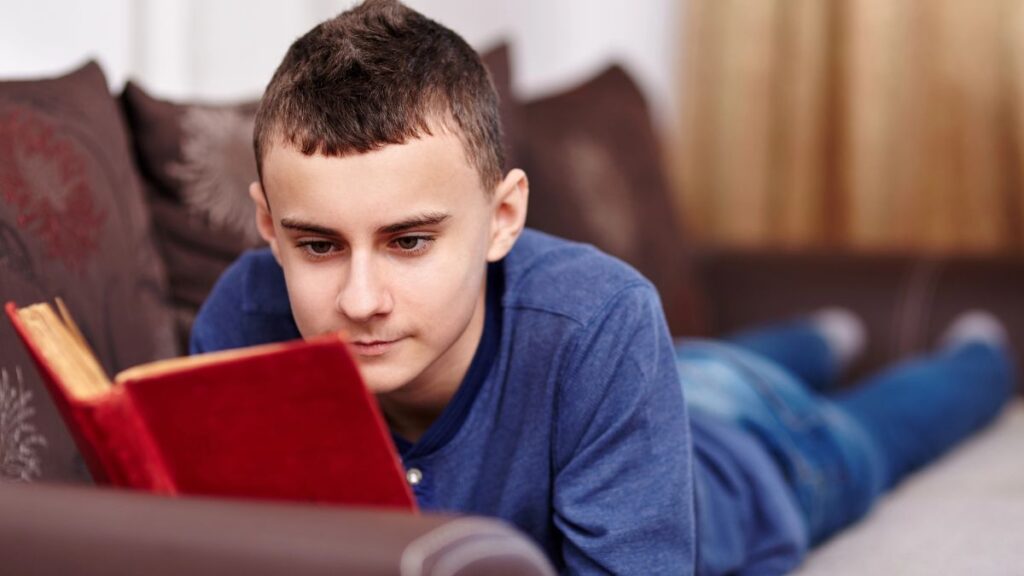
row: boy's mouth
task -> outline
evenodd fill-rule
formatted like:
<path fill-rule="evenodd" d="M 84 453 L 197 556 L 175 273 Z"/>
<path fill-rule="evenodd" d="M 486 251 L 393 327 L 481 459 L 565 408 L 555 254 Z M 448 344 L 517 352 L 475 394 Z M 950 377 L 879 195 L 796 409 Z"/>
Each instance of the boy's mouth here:
<path fill-rule="evenodd" d="M 354 340 L 349 342 L 351 349 L 358 355 L 362 357 L 371 357 L 380 356 L 391 350 L 396 344 L 403 339 L 399 338 L 394 340 Z"/>

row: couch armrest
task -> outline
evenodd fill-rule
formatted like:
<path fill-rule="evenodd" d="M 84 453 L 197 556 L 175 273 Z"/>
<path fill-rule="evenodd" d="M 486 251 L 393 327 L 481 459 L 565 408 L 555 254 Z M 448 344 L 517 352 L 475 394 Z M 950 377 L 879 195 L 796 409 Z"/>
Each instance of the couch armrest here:
<path fill-rule="evenodd" d="M 413 515 L 341 508 L 188 498 L 169 498 L 124 491 L 81 487 L 17 484 L 0 481 L 0 573 L 21 575 L 72 574 L 83 576 L 113 574 L 158 576 L 163 575 L 265 574 L 314 575 L 360 574 L 368 576 L 390 574 L 509 574 L 540 575 L 553 573 L 545 557 L 533 543 L 501 522 L 476 518 L 425 514 Z"/>
<path fill-rule="evenodd" d="M 697 271 L 706 295 L 706 320 L 711 333 L 721 335 L 746 327 L 795 316 L 825 306 L 846 306 L 863 317 L 867 325 L 869 341 L 865 355 L 851 376 L 875 369 L 900 357 L 930 349 L 936 344 L 942 331 L 955 316 L 964 310 L 982 308 L 993 312 L 1007 325 L 1018 362 L 1024 359 L 1024 259 L 974 256 L 938 257 L 904 254 L 873 254 L 739 250 L 704 251 L 697 258 Z"/>

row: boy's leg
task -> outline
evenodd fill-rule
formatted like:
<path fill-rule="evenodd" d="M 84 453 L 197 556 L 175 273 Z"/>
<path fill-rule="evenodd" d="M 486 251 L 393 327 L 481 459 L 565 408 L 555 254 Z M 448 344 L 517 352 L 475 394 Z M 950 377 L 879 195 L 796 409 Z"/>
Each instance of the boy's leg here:
<path fill-rule="evenodd" d="M 691 414 L 713 418 L 735 425 L 753 435 L 773 459 L 802 513 L 809 542 L 817 543 L 862 516 L 882 489 L 884 468 L 873 438 L 865 432 L 859 422 L 828 400 L 813 393 L 790 372 L 762 356 L 728 343 L 690 339 L 677 348 L 678 366 Z"/>
<path fill-rule="evenodd" d="M 1011 393 L 1015 377 L 1008 357 L 999 345 L 965 341 L 928 359 L 905 363 L 865 383 L 864 387 L 831 400 L 814 394 L 776 364 L 737 346 L 707 341 L 686 341 L 677 349 L 679 370 L 691 411 L 737 425 L 756 436 L 774 459 L 803 513 L 810 542 L 817 543 L 861 517 L 880 493 L 908 472 L 924 464 L 991 419 Z"/>
<path fill-rule="evenodd" d="M 850 312 L 839 309 L 825 309 L 806 317 L 783 323 L 741 331 L 727 338 L 729 342 L 773 361 L 791 372 L 813 390 L 824 391 L 834 387 L 843 369 L 863 347 L 864 334 L 861 322 Z"/>
<path fill-rule="evenodd" d="M 903 363 L 872 378 L 856 388 L 835 398 L 836 405 L 856 420 L 874 439 L 880 450 L 885 469 L 885 486 L 892 486 L 908 473 L 932 460 L 991 420 L 1010 396 L 1014 385 L 1013 367 L 1003 347 L 982 342 L 969 342 L 941 350 L 933 356 Z"/>

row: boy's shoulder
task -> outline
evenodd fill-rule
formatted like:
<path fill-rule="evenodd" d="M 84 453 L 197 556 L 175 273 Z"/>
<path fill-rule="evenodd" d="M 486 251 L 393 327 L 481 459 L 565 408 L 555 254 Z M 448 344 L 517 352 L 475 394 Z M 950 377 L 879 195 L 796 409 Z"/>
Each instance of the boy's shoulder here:
<path fill-rule="evenodd" d="M 636 270 L 624 262 L 590 245 L 571 241 L 529 229 L 524 232 L 505 261 L 506 286 L 503 301 L 505 307 L 533 309 L 566 316 L 584 324 L 605 305 L 623 292 L 633 288 L 655 296 L 653 285 Z"/>
<path fill-rule="evenodd" d="M 226 304 L 230 301 L 243 312 L 261 314 L 291 314 L 283 271 L 268 247 L 246 251 L 228 267 L 218 280 L 209 298 L 215 304 Z"/>
<path fill-rule="evenodd" d="M 200 309 L 193 325 L 190 352 L 196 353 L 248 346 L 268 342 L 297 338 L 299 334 L 292 316 L 283 272 L 269 248 L 246 251 L 224 271 Z"/>

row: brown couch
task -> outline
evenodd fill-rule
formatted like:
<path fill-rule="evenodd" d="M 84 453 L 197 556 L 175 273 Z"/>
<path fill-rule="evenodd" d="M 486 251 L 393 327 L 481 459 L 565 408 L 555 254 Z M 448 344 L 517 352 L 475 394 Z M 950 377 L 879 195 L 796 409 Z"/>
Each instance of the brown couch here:
<path fill-rule="evenodd" d="M 258 245 L 245 188 L 256 172 L 249 149 L 253 104 L 220 105 L 165 102 L 133 84 L 112 98 L 99 67 L 90 64 L 61 78 L 0 83 L 0 299 L 28 303 L 63 296 L 110 374 L 143 361 L 184 353 L 191 320 L 219 273 L 243 249 Z M 830 305 L 846 305 L 866 318 L 871 342 L 860 372 L 931 345 L 945 321 L 962 309 L 982 305 L 1008 319 L 1019 358 L 1024 348 L 1024 262 L 1012 260 L 833 253 L 720 251 L 689 244 L 677 223 L 656 137 L 643 96 L 624 70 L 614 66 L 572 90 L 524 103 L 511 94 L 508 52 L 500 47 L 485 56 L 500 93 L 511 165 L 525 167 L 531 182 L 530 226 L 593 243 L 630 262 L 657 283 L 675 335 L 716 334 Z M 88 475 L 30 363 L 6 322 L 0 322 L 0 415 L 0 475 L 16 482 L 0 482 L 0 573 L 143 573 L 424 573 L 461 566 L 460 574 L 540 574 L 550 570 L 533 545 L 507 526 L 481 519 L 191 499 L 171 500 L 89 487 Z"/>
<path fill-rule="evenodd" d="M 192 314 L 224 266 L 254 241 L 246 232 L 252 217 L 239 221 L 236 211 L 248 209 L 241 182 L 250 179 L 251 152 L 235 158 L 215 155 L 239 143 L 248 148 L 252 107 L 177 106 L 149 98 L 131 86 L 122 98 L 111 96 L 101 68 L 92 62 L 60 78 L 0 82 L 0 300 L 23 304 L 63 297 L 109 374 L 149 360 L 182 354 Z M 369 510 L 188 498 L 172 499 L 93 487 L 74 445 L 11 326 L 3 320 L 0 329 L 0 574 L 461 574 L 552 574 L 552 568 L 537 546 L 513 528 L 495 520 L 434 514 L 408 515 Z"/>

